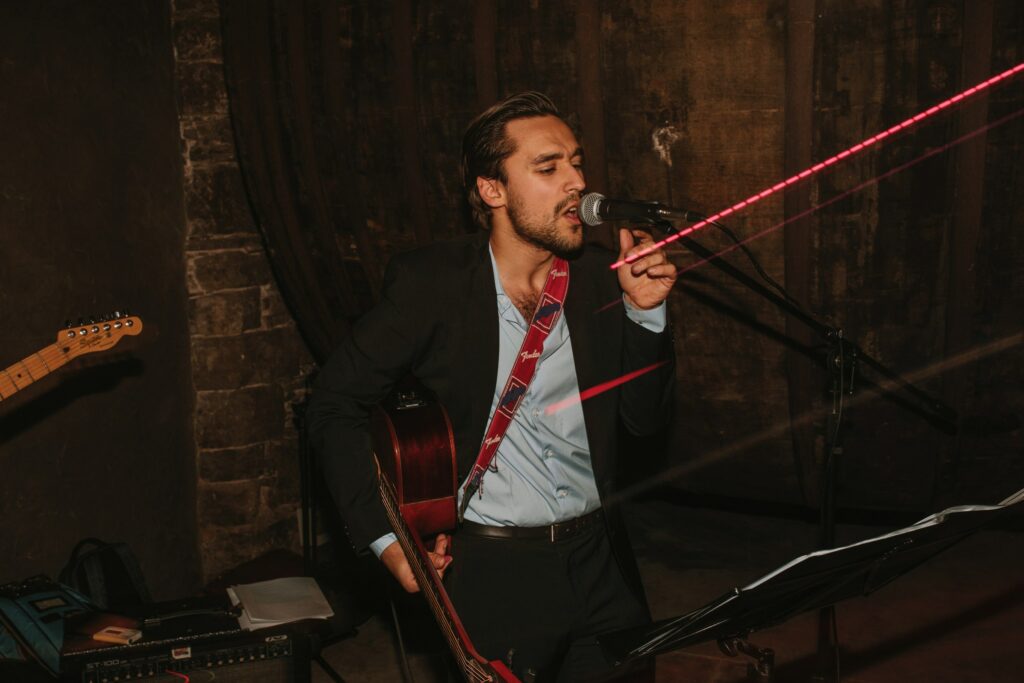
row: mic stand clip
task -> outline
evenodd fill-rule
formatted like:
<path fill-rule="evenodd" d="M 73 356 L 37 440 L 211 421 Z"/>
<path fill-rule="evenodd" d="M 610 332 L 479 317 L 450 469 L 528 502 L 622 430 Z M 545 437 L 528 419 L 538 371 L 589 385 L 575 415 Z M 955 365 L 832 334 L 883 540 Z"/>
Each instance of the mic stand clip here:
<path fill-rule="evenodd" d="M 736 637 L 718 639 L 718 646 L 723 653 L 731 657 L 735 657 L 741 654 L 747 655 L 756 661 L 748 663 L 748 672 L 749 680 L 761 683 L 769 683 L 773 682 L 775 652 L 770 648 L 759 648 L 744 638 Z"/>

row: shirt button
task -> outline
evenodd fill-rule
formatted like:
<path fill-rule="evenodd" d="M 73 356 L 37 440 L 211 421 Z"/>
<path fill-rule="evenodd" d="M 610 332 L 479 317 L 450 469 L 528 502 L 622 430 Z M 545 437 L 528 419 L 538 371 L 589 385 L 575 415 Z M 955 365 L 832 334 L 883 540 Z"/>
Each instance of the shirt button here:
<path fill-rule="evenodd" d="M 544 458 L 550 458 L 554 456 L 554 452 L 549 448 L 548 448 L 543 451 Z"/>
<path fill-rule="evenodd" d="M 559 487 L 556 491 L 556 495 L 560 498 L 565 498 L 568 494 L 568 489 L 564 487 Z"/>

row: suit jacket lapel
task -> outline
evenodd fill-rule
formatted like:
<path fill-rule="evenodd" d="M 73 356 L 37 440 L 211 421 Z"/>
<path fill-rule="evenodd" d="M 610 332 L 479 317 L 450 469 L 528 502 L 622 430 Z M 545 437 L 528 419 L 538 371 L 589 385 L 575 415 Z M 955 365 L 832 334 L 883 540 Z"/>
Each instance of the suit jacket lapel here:
<path fill-rule="evenodd" d="M 583 269 L 578 262 L 570 262 L 570 281 L 564 312 L 569 331 L 577 378 L 580 391 L 592 386 L 597 382 L 593 348 L 595 329 L 594 301 L 587 288 L 589 284 L 584 276 Z M 593 427 L 599 418 L 592 402 L 584 401 L 582 406 L 589 444 L 596 444 Z"/>
<path fill-rule="evenodd" d="M 490 401 L 496 382 L 499 346 L 497 305 L 493 271 L 488 249 L 487 233 L 484 233 L 480 244 L 475 245 L 478 257 L 469 271 L 465 337 L 467 352 L 464 357 L 467 382 L 464 395 L 468 397 L 487 397 L 482 400 L 477 400 L 471 405 L 468 432 L 472 437 L 470 443 L 479 444 L 483 438 L 489 415 Z M 468 447 L 458 453 L 460 474 L 468 472 L 478 453 Z"/>

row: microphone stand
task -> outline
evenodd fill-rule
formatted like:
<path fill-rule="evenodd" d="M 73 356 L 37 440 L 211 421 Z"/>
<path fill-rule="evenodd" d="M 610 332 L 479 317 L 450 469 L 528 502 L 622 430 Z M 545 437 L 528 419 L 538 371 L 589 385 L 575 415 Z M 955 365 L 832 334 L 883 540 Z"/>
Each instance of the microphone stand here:
<path fill-rule="evenodd" d="M 807 326 L 823 341 L 827 349 L 824 360 L 832 402 L 826 421 L 825 453 L 820 501 L 819 549 L 835 548 L 836 524 L 835 480 L 838 460 L 843 455 L 842 440 L 844 431 L 841 419 L 845 398 L 853 395 L 858 366 L 866 366 L 911 395 L 918 402 L 902 404 L 947 433 L 955 433 L 958 414 L 936 398 L 912 384 L 873 358 L 855 343 L 845 338 L 842 329 L 820 321 L 791 300 L 771 289 L 689 237 L 682 237 L 677 239 L 689 250 Z M 839 648 L 834 605 L 829 605 L 820 610 L 818 633 L 818 671 L 814 680 L 830 683 L 839 683 Z M 651 224 L 668 234 L 675 234 L 678 230 L 667 220 L 652 220 Z"/>

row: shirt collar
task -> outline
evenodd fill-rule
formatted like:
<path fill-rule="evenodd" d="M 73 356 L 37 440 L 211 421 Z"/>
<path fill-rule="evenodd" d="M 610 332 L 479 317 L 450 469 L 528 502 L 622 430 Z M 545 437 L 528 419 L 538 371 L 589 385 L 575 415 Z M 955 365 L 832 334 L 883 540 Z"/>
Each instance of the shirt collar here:
<path fill-rule="evenodd" d="M 516 313 L 510 298 L 504 291 L 496 262 L 491 245 L 488 243 L 488 251 L 491 261 L 494 284 L 499 311 L 504 318 L 511 308 Z"/>

